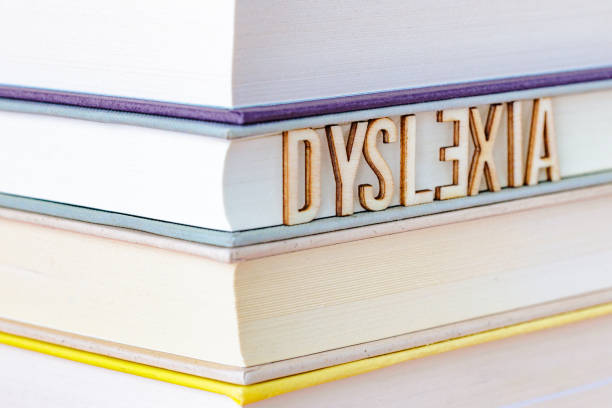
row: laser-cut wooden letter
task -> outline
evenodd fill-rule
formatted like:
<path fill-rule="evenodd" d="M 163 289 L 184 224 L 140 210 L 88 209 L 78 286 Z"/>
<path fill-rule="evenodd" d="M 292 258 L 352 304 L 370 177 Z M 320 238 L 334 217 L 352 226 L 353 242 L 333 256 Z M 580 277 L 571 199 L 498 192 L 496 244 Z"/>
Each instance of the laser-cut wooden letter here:
<path fill-rule="evenodd" d="M 377 148 L 377 135 L 382 132 L 384 143 L 391 143 L 397 141 L 397 127 L 391 119 L 387 118 L 382 118 L 369 121 L 364 144 L 363 151 L 366 161 L 377 177 L 379 182 L 379 192 L 377 196 L 374 196 L 374 188 L 368 184 L 359 185 L 359 197 L 361 205 L 368 210 L 377 211 L 386 209 L 389 205 L 393 196 L 394 190 L 393 175 L 388 165 Z"/>
<path fill-rule="evenodd" d="M 507 177 L 507 183 L 509 187 L 518 187 L 522 186 L 524 181 L 523 172 L 523 146 L 522 142 L 523 138 L 522 127 L 522 106 L 520 101 L 516 101 L 507 103 Z"/>
<path fill-rule="evenodd" d="M 319 135 L 311 128 L 283 132 L 282 136 L 283 144 L 283 224 L 291 225 L 309 222 L 314 219 L 319 209 L 321 201 L 320 186 L 321 149 Z M 305 202 L 303 206 L 299 207 L 299 142 L 304 142 L 305 148 Z"/>
<path fill-rule="evenodd" d="M 407 115 L 400 118 L 400 142 L 401 146 L 400 167 L 400 203 L 404 206 L 409 206 L 432 202 L 434 197 L 433 191 L 429 190 L 425 190 L 415 191 L 416 148 L 416 119 L 415 115 Z"/>
<path fill-rule="evenodd" d="M 540 169 L 546 169 L 547 181 L 556 181 L 560 180 L 560 171 L 557 154 L 556 137 L 554 127 L 552 109 L 552 102 L 550 98 L 542 98 L 534 100 L 531 122 L 531 125 L 526 166 L 525 184 L 532 185 L 538 184 Z"/>
<path fill-rule="evenodd" d="M 474 150 L 469 174 L 468 193 L 471 196 L 478 195 L 479 189 L 483 173 L 484 173 L 488 190 L 495 192 L 501 190 L 494 162 L 494 146 L 502 114 L 503 105 L 499 104 L 492 104 L 489 109 L 487 118 L 486 127 L 483 127 L 482 120 L 478 108 L 474 107 L 469 109 L 469 116 L 470 128 L 474 145 Z"/>
<path fill-rule="evenodd" d="M 326 133 L 334 175 L 336 186 L 336 215 L 341 216 L 349 215 L 354 213 L 354 182 L 361 159 L 361 153 L 363 148 L 368 122 L 352 122 L 348 138 L 345 144 L 343 132 L 341 127 L 336 125 L 325 127 Z"/>
<path fill-rule="evenodd" d="M 453 161 L 453 183 L 450 185 L 436 187 L 436 199 L 443 200 L 462 197 L 467 195 L 468 183 L 468 128 L 469 116 L 468 109 L 452 109 L 437 112 L 437 122 L 444 122 L 453 121 L 453 146 L 444 147 L 440 148 L 440 161 Z"/>

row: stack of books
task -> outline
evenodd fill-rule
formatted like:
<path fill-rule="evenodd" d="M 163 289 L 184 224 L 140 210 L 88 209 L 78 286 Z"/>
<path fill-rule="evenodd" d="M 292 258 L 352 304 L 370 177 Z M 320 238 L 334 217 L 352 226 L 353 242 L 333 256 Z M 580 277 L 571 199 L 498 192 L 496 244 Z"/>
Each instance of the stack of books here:
<path fill-rule="evenodd" d="M 568 1 L 511 2 L 503 1 L 263 1 L 89 2 L 67 0 L 59 4 L 28 0 L 1 3 L 3 44 L 0 73 L 0 404 L 9 407 L 238 407 L 282 407 L 529 406 L 537 404 L 600 406 L 612 399 L 612 234 L 612 54 L 611 5 L 603 0 L 584 3 L 578 8 Z"/>

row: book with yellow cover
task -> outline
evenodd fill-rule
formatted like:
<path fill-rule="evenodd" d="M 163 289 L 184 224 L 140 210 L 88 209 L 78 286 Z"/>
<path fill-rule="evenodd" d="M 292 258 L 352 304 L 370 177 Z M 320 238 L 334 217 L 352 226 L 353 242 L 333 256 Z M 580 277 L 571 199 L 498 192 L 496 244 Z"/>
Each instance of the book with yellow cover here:
<path fill-rule="evenodd" d="M 31 407 L 43 403 L 48 407 L 95 406 L 165 406 L 178 403 L 186 407 L 235 407 L 246 404 L 255 407 L 276 407 L 343 406 L 366 407 L 378 404 L 393 407 L 415 404 L 425 407 L 445 405 L 478 407 L 495 405 L 506 407 L 525 406 L 549 402 L 555 406 L 602 405 L 612 396 L 612 379 L 608 372 L 611 303 L 580 310 L 393 353 L 252 385 L 239 386 L 120 360 L 12 335 L 0 334 L 0 356 L 13 370 L 0 370 L 4 401 L 15 407 Z M 35 395 L 27 391 L 33 386 L 40 390 Z"/>

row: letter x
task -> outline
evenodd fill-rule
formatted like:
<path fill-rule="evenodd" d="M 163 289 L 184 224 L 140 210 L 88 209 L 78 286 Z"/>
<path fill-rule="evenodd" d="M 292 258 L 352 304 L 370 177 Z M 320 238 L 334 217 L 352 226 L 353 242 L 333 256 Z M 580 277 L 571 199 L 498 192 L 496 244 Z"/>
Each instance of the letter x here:
<path fill-rule="evenodd" d="M 500 122 L 503 105 L 499 104 L 494 104 L 490 106 L 487 119 L 486 128 L 483 128 L 481 117 L 478 108 L 474 107 L 469 109 L 469 119 L 472 138 L 475 146 L 470 169 L 468 188 L 468 194 L 471 196 L 478 194 L 483 172 L 484 172 L 488 189 L 495 192 L 501 189 L 498 179 L 494 162 L 493 149 Z"/>

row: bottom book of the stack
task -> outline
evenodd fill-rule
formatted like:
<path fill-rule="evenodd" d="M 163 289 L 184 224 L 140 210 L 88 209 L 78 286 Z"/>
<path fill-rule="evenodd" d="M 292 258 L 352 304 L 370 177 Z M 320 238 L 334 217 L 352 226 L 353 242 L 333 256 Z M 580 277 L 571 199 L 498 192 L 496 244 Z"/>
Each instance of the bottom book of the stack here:
<path fill-rule="evenodd" d="M 0 384 L 3 406 L 20 408 L 41 407 L 159 407 L 236 408 L 238 403 L 249 403 L 252 408 L 311 407 L 497 407 L 509 408 L 530 407 L 606 407 L 612 399 L 612 347 L 612 304 L 580 310 L 412 349 L 248 386 L 241 386 L 224 383 L 207 384 L 205 379 L 184 378 L 171 372 L 85 353 L 39 342 L 5 335 L 1 341 L 43 351 L 43 353 L 0 344 Z M 68 358 L 90 362 L 86 365 Z M 67 358 L 59 358 L 45 353 L 62 355 Z M 106 369 L 91 364 L 115 368 Z"/>

